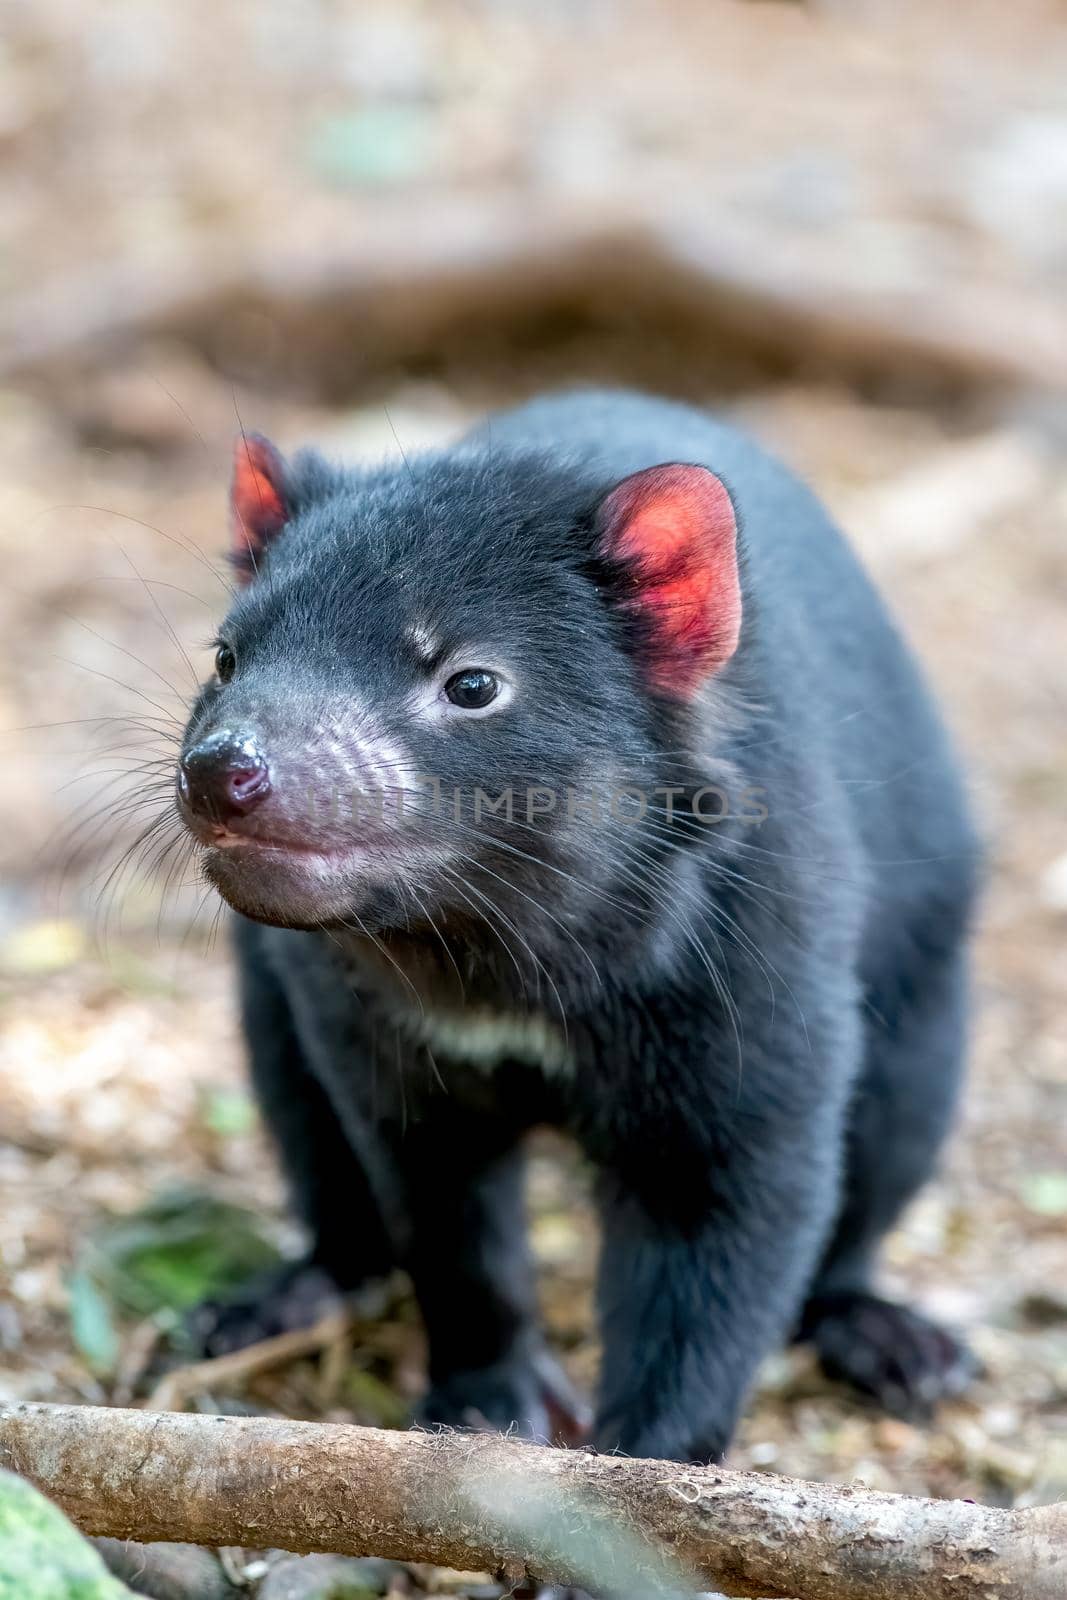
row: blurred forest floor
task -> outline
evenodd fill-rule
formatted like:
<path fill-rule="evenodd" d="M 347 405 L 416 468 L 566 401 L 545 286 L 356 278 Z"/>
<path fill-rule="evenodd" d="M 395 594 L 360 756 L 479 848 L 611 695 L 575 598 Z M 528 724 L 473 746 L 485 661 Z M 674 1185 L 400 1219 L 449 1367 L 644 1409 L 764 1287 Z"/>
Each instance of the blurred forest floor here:
<path fill-rule="evenodd" d="M 955 7 L 730 5 L 607 8 L 434 6 L 211 8 L 199 3 L 106 8 L 72 36 L 67 3 L 0 7 L 0 327 L 0 624 L 6 644 L 0 687 L 0 1398 L 143 1399 L 156 1330 L 201 1290 L 294 1240 L 242 1080 L 224 933 L 198 886 L 145 872 L 158 836 L 109 874 L 164 801 L 130 767 L 167 755 L 226 594 L 219 568 L 229 441 L 239 421 L 295 443 L 378 457 L 450 437 L 482 409 L 551 383 L 615 377 L 705 401 L 737 416 L 809 476 L 852 534 L 930 670 L 965 748 L 992 864 L 981 932 L 973 1065 L 965 1113 L 944 1170 L 890 1241 L 887 1283 L 967 1331 L 986 1368 L 982 1379 L 927 1430 L 875 1416 L 819 1379 L 801 1352 L 770 1361 L 730 1458 L 740 1466 L 1009 1504 L 1067 1496 L 1067 1043 L 1062 961 L 1067 930 L 1067 485 L 1062 396 L 1037 371 L 1064 307 L 1067 231 L 1067 19 L 1062 5 L 974 6 L 963 45 Z M 190 1402 L 399 1425 L 419 1390 L 423 1351 L 403 1295 L 385 1318 L 338 1333 L 325 1350 Z M 627 286 L 554 269 L 594 210 L 625 211 L 649 193 L 672 240 L 688 213 L 754 261 L 765 300 L 693 308 L 694 283 Z M 547 1140 L 532 1161 L 531 1204 L 547 1322 L 577 1381 L 593 1383 L 590 1283 L 595 1241 L 577 1161 Z M 932 305 L 975 310 L 983 355 L 972 372 L 913 356 L 880 364 L 878 331 L 856 353 L 817 317 L 779 316 L 781 284 L 806 284 L 833 310 L 837 286 L 868 330 Z M 1014 350 L 1013 320 L 1036 382 L 1006 386 L 985 371 L 993 337 Z M 514 258 L 533 239 L 541 274 L 517 303 Z M 443 251 L 426 218 L 468 218 Z M 414 276 L 399 299 L 389 252 Z"/>

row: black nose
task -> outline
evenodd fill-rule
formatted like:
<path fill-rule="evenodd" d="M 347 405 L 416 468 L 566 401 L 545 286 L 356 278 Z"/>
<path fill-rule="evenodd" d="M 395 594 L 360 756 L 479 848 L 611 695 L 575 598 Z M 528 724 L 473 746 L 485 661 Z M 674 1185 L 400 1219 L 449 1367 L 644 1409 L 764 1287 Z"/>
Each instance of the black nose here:
<path fill-rule="evenodd" d="M 252 735 L 222 729 L 212 734 L 186 752 L 181 761 L 179 775 L 179 789 L 183 802 L 196 815 L 218 822 L 248 813 L 266 798 L 271 789 L 268 765 Z"/>

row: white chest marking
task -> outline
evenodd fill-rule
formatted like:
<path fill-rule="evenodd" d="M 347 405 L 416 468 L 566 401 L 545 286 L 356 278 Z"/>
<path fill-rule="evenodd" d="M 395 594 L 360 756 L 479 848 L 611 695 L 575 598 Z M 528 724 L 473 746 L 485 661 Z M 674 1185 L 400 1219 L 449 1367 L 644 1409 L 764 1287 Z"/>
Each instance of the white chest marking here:
<path fill-rule="evenodd" d="M 481 1007 L 465 1011 L 428 1010 L 425 1015 L 412 1018 L 413 1030 L 419 1041 L 446 1056 L 464 1061 L 489 1074 L 505 1060 L 517 1060 L 540 1068 L 547 1076 L 566 1075 L 572 1070 L 573 1060 L 563 1029 L 540 1014 L 496 1012 Z"/>

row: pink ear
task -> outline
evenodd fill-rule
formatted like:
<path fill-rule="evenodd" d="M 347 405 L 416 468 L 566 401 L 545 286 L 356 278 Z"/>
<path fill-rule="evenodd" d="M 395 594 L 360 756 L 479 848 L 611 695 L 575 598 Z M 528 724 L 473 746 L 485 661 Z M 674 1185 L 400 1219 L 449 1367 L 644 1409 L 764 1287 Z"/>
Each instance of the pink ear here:
<path fill-rule="evenodd" d="M 741 605 L 736 542 L 736 518 L 729 494 L 720 479 L 704 467 L 674 464 L 647 469 L 623 480 L 603 501 L 598 515 L 599 553 L 629 570 L 633 586 L 621 604 L 640 623 L 639 648 L 650 685 L 659 692 L 683 699 L 692 698 L 706 678 L 730 659 L 739 642 Z"/>
<path fill-rule="evenodd" d="M 271 442 L 257 433 L 240 437 L 235 443 L 231 498 L 231 557 L 245 582 L 254 575 L 259 558 L 270 540 L 286 523 L 289 513 L 286 497 L 286 471 L 284 461 Z"/>

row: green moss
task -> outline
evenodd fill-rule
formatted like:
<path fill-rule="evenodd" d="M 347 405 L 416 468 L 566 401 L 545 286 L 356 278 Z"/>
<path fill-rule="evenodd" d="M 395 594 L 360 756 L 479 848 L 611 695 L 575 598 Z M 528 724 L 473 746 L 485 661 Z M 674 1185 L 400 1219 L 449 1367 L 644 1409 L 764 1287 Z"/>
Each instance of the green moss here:
<path fill-rule="evenodd" d="M 22 1479 L 0 1469 L 0 1600 L 129 1600 L 130 1592 L 109 1574 L 97 1553 L 63 1516 L 61 1512 Z"/>

